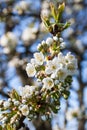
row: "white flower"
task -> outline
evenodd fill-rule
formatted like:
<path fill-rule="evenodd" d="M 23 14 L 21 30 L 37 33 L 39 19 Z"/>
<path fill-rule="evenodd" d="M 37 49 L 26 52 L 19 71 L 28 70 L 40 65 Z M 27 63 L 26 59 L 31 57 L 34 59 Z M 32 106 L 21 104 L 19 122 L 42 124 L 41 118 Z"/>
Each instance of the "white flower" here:
<path fill-rule="evenodd" d="M 54 41 L 58 42 L 56 41 L 58 41 L 58 37 L 56 36 L 53 37 Z"/>
<path fill-rule="evenodd" d="M 34 53 L 34 57 L 37 65 L 42 65 L 44 61 L 44 55 L 40 52 L 41 53 L 38 52 L 36 53 Z"/>
<path fill-rule="evenodd" d="M 57 76 L 59 80 L 62 81 L 66 78 L 67 74 L 67 69 L 63 67 L 61 67 L 57 70 L 56 74 L 56 78 Z"/>
<path fill-rule="evenodd" d="M 3 117 L 5 118 L 2 118 L 1 123 L 2 121 L 2 124 L 6 123 L 6 122 L 8 118 L 7 117 Z"/>
<path fill-rule="evenodd" d="M 55 80 L 55 85 L 59 84 L 59 80 Z"/>
<path fill-rule="evenodd" d="M 50 37 L 48 37 L 46 41 L 46 44 L 50 46 L 51 44 L 52 46 L 53 41 L 54 40 Z"/>
<path fill-rule="evenodd" d="M 45 45 L 47 43 L 43 40 L 41 43 L 41 45 Z"/>
<path fill-rule="evenodd" d="M 74 55 L 70 54 L 72 53 L 70 52 L 69 51 L 65 57 L 65 62 L 69 75 L 72 75 L 77 73 L 77 67 L 78 69 L 77 60 Z"/>
<path fill-rule="evenodd" d="M 27 98 L 31 97 L 31 96 L 35 90 L 36 86 L 34 86 L 24 85 L 26 86 L 21 88 L 21 93 L 22 91 L 21 95 L 23 98 Z"/>
<path fill-rule="evenodd" d="M 44 78 L 42 82 L 43 82 L 43 88 L 50 89 L 53 87 L 54 87 L 54 85 L 53 80 L 49 77 L 45 78 Z"/>
<path fill-rule="evenodd" d="M 31 62 L 31 64 L 35 66 L 36 65 L 36 61 L 33 57 L 30 62 Z"/>
<path fill-rule="evenodd" d="M 30 63 L 28 63 L 26 67 L 26 71 L 28 76 L 31 77 L 33 77 L 36 73 L 35 67 Z"/>
<path fill-rule="evenodd" d="M 70 62 L 75 61 L 76 63 L 76 59 L 75 56 L 70 53 L 72 52 L 68 52 L 66 56 L 65 57 L 66 62 Z"/>
<path fill-rule="evenodd" d="M 63 42 L 60 44 L 60 48 L 63 49 L 66 47 L 65 42 Z"/>
<path fill-rule="evenodd" d="M 62 42 L 63 42 L 63 38 L 59 38 L 59 41 Z"/>
<path fill-rule="evenodd" d="M 3 105 L 5 108 L 9 108 L 11 104 L 9 101 L 5 101 Z"/>
<path fill-rule="evenodd" d="M 46 74 L 50 74 L 55 73 L 59 66 L 58 62 L 58 58 L 56 57 L 52 60 L 47 61 L 47 65 L 45 70 Z"/>
<path fill-rule="evenodd" d="M 8 98 L 8 101 L 11 102 L 11 98 Z"/>
<path fill-rule="evenodd" d="M 58 55 L 58 60 L 64 59 L 64 56 L 62 52 L 61 51 Z"/>
<path fill-rule="evenodd" d="M 73 75 L 77 73 L 77 63 L 73 62 L 75 63 L 72 62 L 70 63 L 69 63 L 65 66 L 67 66 L 68 74 L 69 75 Z"/>
<path fill-rule="evenodd" d="M 65 58 L 62 52 L 61 51 L 58 55 L 58 63 L 61 64 L 65 64 Z"/>
<path fill-rule="evenodd" d="M 41 46 L 41 43 L 39 43 L 37 47 L 37 50 L 39 50 Z"/>
<path fill-rule="evenodd" d="M 29 109 L 27 105 L 22 105 L 24 106 L 20 107 L 20 110 L 24 116 L 27 116 L 29 113 Z"/>

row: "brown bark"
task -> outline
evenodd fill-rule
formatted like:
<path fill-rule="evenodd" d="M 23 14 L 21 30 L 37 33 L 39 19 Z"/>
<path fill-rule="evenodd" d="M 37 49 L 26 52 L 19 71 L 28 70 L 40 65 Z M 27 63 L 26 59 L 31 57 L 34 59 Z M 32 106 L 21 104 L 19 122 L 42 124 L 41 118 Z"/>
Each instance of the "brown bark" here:
<path fill-rule="evenodd" d="M 78 92 L 80 106 L 81 110 L 82 110 L 83 105 L 84 107 L 84 100 L 83 102 L 84 96 L 83 94 L 85 86 L 83 83 L 82 78 L 82 69 L 80 64 L 82 60 L 83 62 L 83 58 L 81 54 L 80 56 L 79 65 L 79 73 L 80 71 L 79 76 L 79 82 L 80 86 L 79 93 Z M 85 125 L 86 121 L 84 117 L 85 113 L 85 111 L 83 111 L 83 116 L 82 114 L 83 118 L 82 116 L 80 120 L 79 118 L 78 130 L 85 130 Z"/>
<path fill-rule="evenodd" d="M 36 129 L 37 130 L 52 130 L 51 123 L 50 121 L 42 121 L 42 120 L 38 118 L 39 119 L 34 120 L 33 123 Z"/>

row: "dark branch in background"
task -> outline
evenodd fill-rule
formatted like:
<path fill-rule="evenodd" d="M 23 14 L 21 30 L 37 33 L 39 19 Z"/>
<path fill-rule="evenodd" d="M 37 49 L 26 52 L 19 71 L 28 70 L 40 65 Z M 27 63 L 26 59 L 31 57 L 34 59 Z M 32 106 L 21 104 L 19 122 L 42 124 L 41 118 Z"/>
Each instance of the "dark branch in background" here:
<path fill-rule="evenodd" d="M 0 12 L 0 17 L 5 18 L 9 16 L 10 17 L 27 17 L 25 16 L 30 17 L 40 18 L 40 12 L 36 13 L 21 13 L 23 14 L 13 13 L 12 12 L 10 13 L 5 14 L 2 12 Z"/>
<path fill-rule="evenodd" d="M 22 127 L 23 127 L 27 130 L 29 130 L 29 128 L 25 126 L 25 124 L 23 122 L 25 118 L 24 116 L 20 118 L 22 119 L 19 120 L 19 124 L 17 128 L 16 127 L 17 130 L 21 128 Z"/>
<path fill-rule="evenodd" d="M 8 98 L 9 98 L 8 94 L 7 94 L 4 92 L 0 90 L 0 94 L 5 97 Z"/>

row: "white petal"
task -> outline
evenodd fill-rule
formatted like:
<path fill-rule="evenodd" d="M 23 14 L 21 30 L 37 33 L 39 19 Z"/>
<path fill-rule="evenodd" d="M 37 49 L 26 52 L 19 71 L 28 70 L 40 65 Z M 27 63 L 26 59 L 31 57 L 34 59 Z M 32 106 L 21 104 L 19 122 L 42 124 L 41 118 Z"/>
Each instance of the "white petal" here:
<path fill-rule="evenodd" d="M 35 68 L 32 64 L 28 63 L 26 67 L 26 71 L 28 76 L 31 77 L 35 76 L 36 72 Z"/>

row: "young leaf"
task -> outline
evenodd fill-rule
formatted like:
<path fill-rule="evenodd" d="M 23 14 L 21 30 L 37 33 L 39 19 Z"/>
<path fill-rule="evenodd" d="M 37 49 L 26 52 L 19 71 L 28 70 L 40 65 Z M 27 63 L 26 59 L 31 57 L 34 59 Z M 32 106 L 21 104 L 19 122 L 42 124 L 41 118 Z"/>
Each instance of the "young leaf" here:
<path fill-rule="evenodd" d="M 52 15 L 54 18 L 56 22 L 57 20 L 57 12 L 53 4 L 51 2 L 50 6 Z"/>
<path fill-rule="evenodd" d="M 58 10 L 57 21 L 59 21 L 61 17 L 65 7 L 65 3 L 61 3 L 63 4 L 59 5 Z"/>

